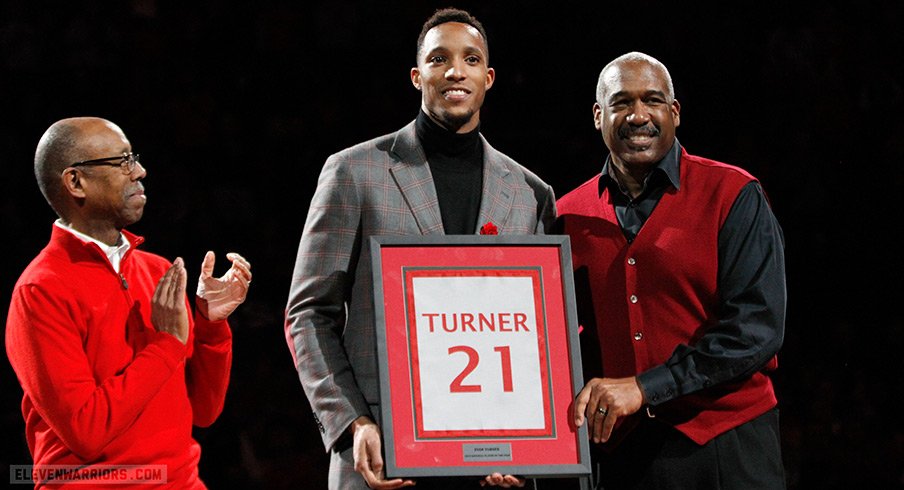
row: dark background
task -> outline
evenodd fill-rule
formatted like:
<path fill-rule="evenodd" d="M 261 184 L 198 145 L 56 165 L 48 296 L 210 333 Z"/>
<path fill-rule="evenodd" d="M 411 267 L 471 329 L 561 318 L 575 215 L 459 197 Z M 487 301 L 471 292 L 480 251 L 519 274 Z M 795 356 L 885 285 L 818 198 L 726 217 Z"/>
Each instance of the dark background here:
<path fill-rule="evenodd" d="M 904 332 L 900 313 L 902 260 L 896 238 L 901 223 L 904 87 L 904 9 L 901 2 L 852 2 L 848 5 L 756 2 L 701 8 L 673 2 L 493 2 L 457 2 L 485 23 L 496 80 L 482 112 L 482 132 L 494 146 L 535 171 L 562 195 L 598 171 L 606 153 L 590 117 L 598 72 L 609 60 L 632 49 L 652 54 L 669 66 L 683 112 L 677 137 L 690 152 L 742 166 L 761 179 L 785 232 L 789 297 L 787 333 L 775 379 L 782 413 L 783 448 L 790 488 L 904 488 L 904 432 L 901 403 Z M 329 153 L 399 128 L 415 117 L 420 98 L 408 79 L 420 26 L 433 10 L 450 2 L 277 1 L 191 2 L 158 0 L 60 2 L 4 0 L 0 4 L 0 212 L 4 247 L 0 292 L 3 319 L 16 277 L 47 241 L 54 215 L 41 197 L 32 174 L 33 151 L 43 131 L 58 118 L 93 114 L 119 123 L 146 165 L 148 202 L 143 220 L 130 229 L 149 238 L 144 248 L 169 257 L 183 256 L 194 271 L 208 248 L 218 251 L 222 273 L 225 251 L 239 251 L 253 263 L 255 278 L 248 300 L 231 318 L 235 336 L 233 376 L 224 413 L 212 428 L 196 431 L 202 446 L 201 475 L 212 488 L 325 488 L 327 458 L 292 364 L 281 325 L 296 249 L 319 169 Z M 7 361 L 0 364 L 0 421 L 3 437 L 0 464 L 30 464 L 19 406 L 22 392 Z"/>

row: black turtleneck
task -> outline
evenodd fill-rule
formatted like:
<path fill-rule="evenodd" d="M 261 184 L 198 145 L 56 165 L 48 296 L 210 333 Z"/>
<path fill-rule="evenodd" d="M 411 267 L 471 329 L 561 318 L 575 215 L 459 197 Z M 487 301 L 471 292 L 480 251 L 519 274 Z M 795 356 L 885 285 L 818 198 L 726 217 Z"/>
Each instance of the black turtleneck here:
<path fill-rule="evenodd" d="M 460 134 L 449 131 L 438 124 L 421 110 L 416 120 L 416 134 L 423 148 L 433 179 L 438 200 L 445 234 L 475 234 L 482 196 L 483 157 L 483 148 L 479 135 L 479 127 L 468 133 Z"/>

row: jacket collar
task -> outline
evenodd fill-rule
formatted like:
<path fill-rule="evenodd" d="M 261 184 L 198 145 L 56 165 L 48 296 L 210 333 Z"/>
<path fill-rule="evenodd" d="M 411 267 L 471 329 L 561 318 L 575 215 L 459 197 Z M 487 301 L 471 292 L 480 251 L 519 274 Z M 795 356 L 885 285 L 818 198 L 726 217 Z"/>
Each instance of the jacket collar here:
<path fill-rule="evenodd" d="M 417 223 L 422 235 L 444 234 L 437 195 L 424 151 L 416 136 L 414 120 L 396 133 L 389 153 L 395 161 L 390 167 L 390 171 Z M 491 222 L 497 226 L 499 230 L 503 230 L 514 199 L 511 170 L 503 155 L 498 152 L 480 135 L 484 151 L 483 179 L 480 209 L 476 232 L 486 223 Z"/>
<path fill-rule="evenodd" d="M 63 254 L 68 255 L 73 262 L 82 261 L 101 261 L 109 265 L 109 260 L 106 255 L 97 244 L 89 242 L 85 242 L 68 231 L 58 226 L 52 225 L 51 238 L 47 248 L 48 252 L 54 254 Z M 135 249 L 145 241 L 143 237 L 132 233 L 126 230 L 121 231 L 126 240 L 130 242 L 130 247 L 123 257 L 121 262 L 125 262 Z"/>

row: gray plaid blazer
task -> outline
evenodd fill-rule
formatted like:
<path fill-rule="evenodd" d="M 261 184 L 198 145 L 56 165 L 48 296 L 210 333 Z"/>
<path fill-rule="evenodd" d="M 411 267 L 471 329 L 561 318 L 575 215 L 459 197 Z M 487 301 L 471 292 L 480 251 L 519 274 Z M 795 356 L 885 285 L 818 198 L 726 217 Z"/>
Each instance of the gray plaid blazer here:
<path fill-rule="evenodd" d="M 397 132 L 351 147 L 329 157 L 322 170 L 301 237 L 286 311 L 285 332 L 304 391 L 312 407 L 326 449 L 330 450 L 355 418 L 366 414 L 379 423 L 379 395 L 369 237 L 377 235 L 432 235 L 444 233 L 434 183 L 412 122 Z M 490 221 L 497 226 L 500 234 L 543 234 L 549 230 L 555 217 L 554 194 L 552 188 L 535 175 L 508 157 L 492 148 L 481 135 L 484 148 L 484 166 L 482 199 L 477 227 Z"/>

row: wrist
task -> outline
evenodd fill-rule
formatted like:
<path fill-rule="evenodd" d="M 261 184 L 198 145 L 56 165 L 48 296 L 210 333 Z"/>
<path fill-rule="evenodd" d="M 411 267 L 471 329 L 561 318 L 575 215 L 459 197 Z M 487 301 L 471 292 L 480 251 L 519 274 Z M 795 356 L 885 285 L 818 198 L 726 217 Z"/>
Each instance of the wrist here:
<path fill-rule="evenodd" d="M 196 311 L 205 319 L 210 320 L 208 308 L 208 304 L 207 300 L 200 295 L 196 295 L 195 300 Z"/>
<path fill-rule="evenodd" d="M 368 426 L 376 426 L 375 422 L 368 416 L 360 416 L 353 420 L 349 427 L 349 432 L 353 437 L 357 431 L 363 427 Z"/>
<path fill-rule="evenodd" d="M 170 359 L 177 362 L 182 360 L 185 358 L 186 350 L 186 342 L 184 342 L 177 336 L 168 332 L 159 331 L 153 336 L 149 345 L 155 345 L 164 351 Z"/>

